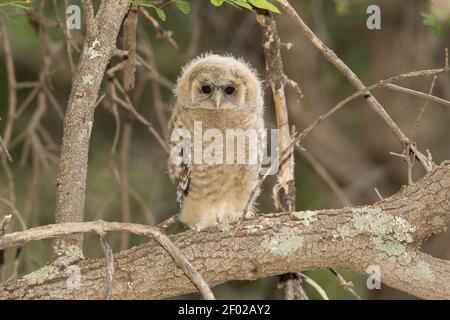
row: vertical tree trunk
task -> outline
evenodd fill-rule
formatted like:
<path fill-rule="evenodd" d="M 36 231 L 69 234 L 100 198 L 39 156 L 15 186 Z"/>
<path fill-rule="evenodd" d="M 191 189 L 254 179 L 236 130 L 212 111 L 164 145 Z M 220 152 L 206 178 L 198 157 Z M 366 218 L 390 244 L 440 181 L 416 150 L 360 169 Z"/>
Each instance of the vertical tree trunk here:
<path fill-rule="evenodd" d="M 84 213 L 88 156 L 90 138 L 99 91 L 106 67 L 116 48 L 116 41 L 122 22 L 130 4 L 130 0 L 103 0 L 96 18 L 90 16 L 85 7 L 85 15 L 87 34 L 85 38 L 83 49 L 80 59 L 78 68 L 74 76 L 67 109 L 64 120 L 64 128 L 57 185 L 57 195 L 55 219 L 56 223 L 69 222 L 78 222 L 83 221 Z M 72 235 L 63 239 L 66 244 L 73 244 L 81 247 L 83 242 L 83 235 Z M 58 240 L 56 246 L 60 246 L 61 240 Z M 89 3 L 87 7 L 93 5 Z"/>

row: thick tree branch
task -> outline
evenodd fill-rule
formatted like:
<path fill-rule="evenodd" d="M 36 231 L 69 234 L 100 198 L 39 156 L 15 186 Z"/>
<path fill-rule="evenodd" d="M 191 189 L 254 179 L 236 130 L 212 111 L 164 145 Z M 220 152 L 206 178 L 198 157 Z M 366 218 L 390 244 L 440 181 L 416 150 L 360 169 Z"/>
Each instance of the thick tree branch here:
<path fill-rule="evenodd" d="M 450 219 L 450 161 L 446 161 L 415 183 L 404 187 L 393 196 L 370 206 L 325 210 L 296 212 L 291 215 L 283 214 L 272 214 L 246 220 L 242 224 L 239 232 L 233 238 L 233 230 L 223 231 L 213 228 L 200 232 L 190 231 L 175 235 L 170 238 L 211 286 L 232 280 L 251 280 L 261 277 L 327 267 L 339 267 L 364 273 L 369 265 L 379 265 L 381 272 L 381 280 L 388 285 L 422 298 L 450 299 L 450 262 L 435 258 L 417 250 L 424 239 L 445 229 Z M 134 299 L 141 298 L 163 298 L 196 291 L 195 287 L 174 262 L 169 254 L 157 244 L 152 242 L 115 254 L 115 268 L 112 298 Z M 64 271 L 54 275 L 49 279 L 42 279 L 42 284 L 31 284 L 24 278 L 0 284 L 0 299 L 95 299 L 100 296 L 104 287 L 105 271 L 105 259 L 79 261 L 78 265 L 81 270 L 81 288 L 74 290 L 67 289 Z M 61 235 L 61 225 L 51 225 L 20 232 L 7 234 L 0 239 L 0 248 L 36 239 Z M 78 223 L 81 232 L 92 222 Z M 118 224 L 115 230 L 120 231 L 122 224 Z"/>

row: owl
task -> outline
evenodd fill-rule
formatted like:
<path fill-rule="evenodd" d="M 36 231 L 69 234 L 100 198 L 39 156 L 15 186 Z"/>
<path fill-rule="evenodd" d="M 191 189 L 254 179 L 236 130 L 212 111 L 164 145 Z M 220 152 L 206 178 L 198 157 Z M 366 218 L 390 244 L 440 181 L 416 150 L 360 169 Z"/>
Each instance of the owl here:
<path fill-rule="evenodd" d="M 260 193 L 255 187 L 259 177 L 265 133 L 263 114 L 264 110 L 263 93 L 261 83 L 256 72 L 243 60 L 228 56 L 206 54 L 194 59 L 183 68 L 174 90 L 175 101 L 170 122 L 170 153 L 168 165 L 168 173 L 177 191 L 177 200 L 180 206 L 180 220 L 191 228 L 199 230 L 213 225 L 232 222 L 240 219 L 254 188 L 253 199 Z M 185 135 L 180 147 L 180 138 L 174 140 L 174 133 Z M 252 213 L 254 204 L 252 199 L 248 208 Z"/>

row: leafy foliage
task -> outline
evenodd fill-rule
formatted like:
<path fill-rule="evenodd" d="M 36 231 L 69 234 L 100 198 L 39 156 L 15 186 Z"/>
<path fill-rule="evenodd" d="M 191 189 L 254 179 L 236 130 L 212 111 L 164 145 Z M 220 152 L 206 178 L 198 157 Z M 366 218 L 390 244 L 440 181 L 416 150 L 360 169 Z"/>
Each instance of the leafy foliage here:
<path fill-rule="evenodd" d="M 279 9 L 273 4 L 267 0 L 209 0 L 211 1 L 209 2 L 215 6 L 220 6 L 224 4 L 222 3 L 226 3 L 234 6 L 240 8 L 244 8 L 249 10 L 253 10 L 255 8 L 265 9 L 272 12 L 279 13 L 280 13 Z"/>
<path fill-rule="evenodd" d="M 208 0 L 211 4 L 217 7 L 221 6 L 225 3 L 233 6 L 240 9 L 243 8 L 250 10 L 254 10 L 254 8 L 264 9 L 276 13 L 280 13 L 279 9 L 273 4 L 268 0 Z M 179 10 L 185 14 L 189 14 L 191 9 L 190 4 L 187 0 L 170 0 L 160 5 L 156 5 L 152 3 L 147 0 L 132 0 L 133 4 L 153 9 L 158 17 L 163 21 L 166 21 L 167 16 L 163 7 L 173 3 Z"/>
<path fill-rule="evenodd" d="M 5 8 L 9 8 L 7 7 L 14 8 L 22 9 L 26 10 L 29 9 L 29 5 L 32 4 L 32 0 L 18 0 L 14 1 L 9 1 L 5 3 L 0 3 L 0 13 L 5 14 L 7 13 L 2 9 Z"/>
<path fill-rule="evenodd" d="M 443 27 L 441 23 L 437 18 L 435 15 L 427 13 L 420 13 L 423 18 L 422 23 L 426 26 L 430 27 L 435 35 L 439 37 L 443 36 Z M 450 18 L 448 18 L 448 22 L 450 26 Z"/>

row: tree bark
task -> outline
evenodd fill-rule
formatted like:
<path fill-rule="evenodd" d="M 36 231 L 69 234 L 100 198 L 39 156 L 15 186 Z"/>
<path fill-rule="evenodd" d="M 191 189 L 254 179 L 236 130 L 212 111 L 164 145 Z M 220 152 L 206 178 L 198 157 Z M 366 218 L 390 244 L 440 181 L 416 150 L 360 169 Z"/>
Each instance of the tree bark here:
<path fill-rule="evenodd" d="M 432 257 L 418 250 L 422 242 L 428 237 L 445 229 L 450 219 L 450 161 L 446 161 L 415 183 L 401 188 L 399 192 L 389 198 L 369 206 L 326 210 L 295 212 L 290 215 L 282 213 L 264 215 L 244 221 L 235 237 L 233 229 L 226 231 L 210 228 L 202 232 L 188 231 L 170 237 L 173 242 L 203 276 L 211 287 L 232 280 L 253 280 L 258 278 L 310 269 L 334 267 L 365 273 L 369 265 L 380 266 L 382 283 L 422 298 L 437 299 L 450 299 L 450 262 Z M 197 291 L 195 287 L 164 249 L 153 241 L 116 254 L 114 258 L 115 263 L 114 284 L 112 294 L 112 299 L 159 299 Z M 0 284 L 0 299 L 97 299 L 101 297 L 105 276 L 105 259 L 90 259 L 81 261 L 77 265 L 81 271 L 81 285 L 79 289 L 69 290 L 66 285 L 67 275 L 62 271 L 39 284 L 31 284 L 23 278 Z M 27 231 L 7 234 L 0 239 L 0 248 L 29 241 L 34 228 Z M 47 228 L 51 230 L 52 226 L 37 228 Z"/>
<path fill-rule="evenodd" d="M 83 2 L 86 24 L 86 35 L 83 48 L 78 67 L 73 79 L 72 87 L 64 120 L 64 127 L 57 184 L 55 221 L 59 223 L 68 222 L 83 222 L 86 190 L 86 179 L 90 138 L 99 91 L 106 67 L 116 49 L 116 41 L 122 22 L 130 4 L 130 0 L 104 0 L 101 5 L 96 17 L 94 17 L 91 1 L 86 0 Z M 67 245 L 73 244 L 82 247 L 83 235 L 66 236 L 63 240 Z M 60 240 L 56 246 L 60 247 Z"/>

